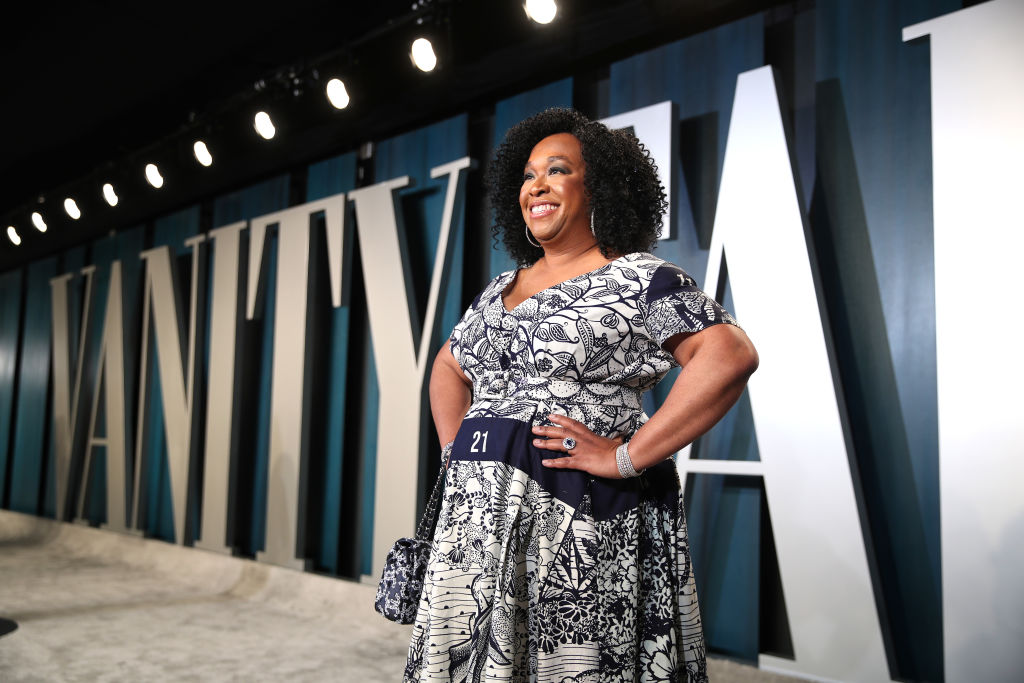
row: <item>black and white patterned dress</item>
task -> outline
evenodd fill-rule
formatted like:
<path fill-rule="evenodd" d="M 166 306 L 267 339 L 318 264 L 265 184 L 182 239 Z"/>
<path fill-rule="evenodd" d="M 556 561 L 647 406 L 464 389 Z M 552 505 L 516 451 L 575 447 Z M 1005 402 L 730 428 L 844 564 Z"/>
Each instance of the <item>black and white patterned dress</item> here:
<path fill-rule="evenodd" d="M 558 455 L 532 446 L 531 425 L 546 424 L 550 412 L 570 416 L 600 435 L 630 437 L 647 419 L 641 408 L 641 394 L 652 387 L 677 363 L 660 345 L 672 335 L 736 321 L 677 267 L 646 253 L 634 253 L 535 294 L 507 312 L 501 294 L 515 276 L 514 270 L 495 277 L 475 300 L 451 334 L 451 352 L 473 382 L 473 403 L 458 431 L 405 673 L 405 681 L 573 681 L 706 681 L 705 650 L 678 480 L 672 460 L 663 461 L 635 479 L 602 479 L 579 471 L 544 468 L 541 459 Z"/>

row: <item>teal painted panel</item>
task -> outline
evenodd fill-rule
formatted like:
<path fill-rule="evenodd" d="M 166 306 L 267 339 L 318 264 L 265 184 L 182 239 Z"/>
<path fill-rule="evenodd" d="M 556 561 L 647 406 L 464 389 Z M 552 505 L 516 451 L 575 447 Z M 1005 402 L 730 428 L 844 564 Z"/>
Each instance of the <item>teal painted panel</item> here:
<path fill-rule="evenodd" d="M 572 93 L 574 80 L 570 77 L 517 95 L 498 102 L 495 107 L 494 122 L 494 133 L 492 155 L 503 140 L 509 128 L 525 119 L 546 109 L 554 107 L 571 107 L 573 103 Z M 489 260 L 489 273 L 492 278 L 503 272 L 514 269 L 515 264 L 505 251 L 504 246 L 491 240 L 491 249 L 487 252 Z M 488 216 L 488 229 L 493 224 Z"/>
<path fill-rule="evenodd" d="M 286 173 L 237 191 L 223 195 L 213 201 L 213 227 L 223 226 L 237 221 L 250 219 L 286 208 L 288 204 L 290 181 L 290 174 Z"/>
<path fill-rule="evenodd" d="M 51 306 L 50 279 L 57 274 L 57 257 L 53 257 L 32 263 L 26 268 L 25 289 L 25 315 L 20 344 L 14 442 L 11 464 L 10 497 L 10 510 L 36 515 L 42 512 L 44 457 L 48 450 L 49 418 L 48 392 L 50 375 L 51 335 Z"/>
<path fill-rule="evenodd" d="M 307 172 L 307 184 L 305 201 L 309 202 L 342 192 L 346 193 L 355 188 L 356 184 L 356 166 L 357 158 L 355 152 L 349 152 L 344 154 L 310 165 Z"/>
<path fill-rule="evenodd" d="M 761 526 L 762 494 L 759 479 L 697 474 L 689 490 L 689 510 L 701 510 L 700 516 L 690 515 L 691 550 L 706 640 L 711 651 L 735 657 L 756 665 L 759 647 L 760 530 Z"/>
<path fill-rule="evenodd" d="M 14 417 L 15 395 L 15 380 L 18 367 L 18 357 L 20 333 L 20 317 L 23 271 L 19 269 L 0 275 L 0 505 L 7 501 L 7 475 L 10 443 Z"/>
<path fill-rule="evenodd" d="M 346 452 L 344 421 L 346 406 L 351 306 L 347 294 L 350 288 L 351 250 L 347 250 L 342 272 L 343 305 L 330 311 L 330 333 L 327 374 L 329 379 L 327 389 L 325 450 L 320 495 L 323 502 L 320 512 L 320 535 L 316 556 L 317 566 L 335 574 L 339 572 L 339 563 L 342 504 L 342 475 Z M 356 154 L 352 152 L 309 166 L 307 176 L 307 202 L 343 192 L 347 193 L 355 187 L 356 175 Z M 346 227 L 350 229 L 350 217 L 346 214 Z M 310 486 L 318 484 L 310 481 Z"/>

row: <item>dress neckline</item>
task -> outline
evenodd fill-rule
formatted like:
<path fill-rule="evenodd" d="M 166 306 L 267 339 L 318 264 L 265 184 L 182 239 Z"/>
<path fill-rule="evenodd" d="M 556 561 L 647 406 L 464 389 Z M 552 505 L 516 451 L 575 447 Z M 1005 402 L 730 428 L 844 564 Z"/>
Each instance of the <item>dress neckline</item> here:
<path fill-rule="evenodd" d="M 517 268 L 511 272 L 511 277 L 500 289 L 498 295 L 498 300 L 505 314 L 512 314 L 520 307 L 544 293 L 558 288 L 568 283 L 587 277 L 591 276 L 595 273 L 627 257 L 630 254 L 624 254 L 596 268 L 551 285 L 542 289 L 527 297 L 510 309 L 505 305 L 505 294 L 509 287 L 515 283 L 522 268 Z"/>

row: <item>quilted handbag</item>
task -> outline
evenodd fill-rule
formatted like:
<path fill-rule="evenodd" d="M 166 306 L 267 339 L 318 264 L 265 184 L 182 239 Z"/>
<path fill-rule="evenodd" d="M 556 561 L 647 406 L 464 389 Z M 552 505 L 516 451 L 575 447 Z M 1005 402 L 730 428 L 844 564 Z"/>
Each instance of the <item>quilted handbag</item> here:
<path fill-rule="evenodd" d="M 419 524 L 415 538 L 401 538 L 397 540 L 387 556 L 376 596 L 375 609 L 387 619 L 402 624 L 414 623 L 419 604 L 431 546 L 431 538 L 438 514 L 437 503 L 444 486 L 445 472 L 453 444 L 449 443 L 443 450 L 444 460 L 430 499 Z"/>

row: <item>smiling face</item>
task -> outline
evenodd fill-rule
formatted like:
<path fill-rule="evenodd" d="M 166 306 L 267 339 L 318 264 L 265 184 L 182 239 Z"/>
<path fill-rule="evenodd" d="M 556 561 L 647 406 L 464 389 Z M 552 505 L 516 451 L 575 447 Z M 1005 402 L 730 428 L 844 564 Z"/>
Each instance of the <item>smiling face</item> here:
<path fill-rule="evenodd" d="M 579 239 L 592 241 L 588 203 L 585 195 L 584 178 L 585 165 L 579 140 L 570 133 L 560 133 L 544 138 L 535 145 L 525 166 L 523 183 L 520 190 L 519 199 L 524 220 L 536 240 L 543 244 L 552 240 L 567 242 Z"/>

